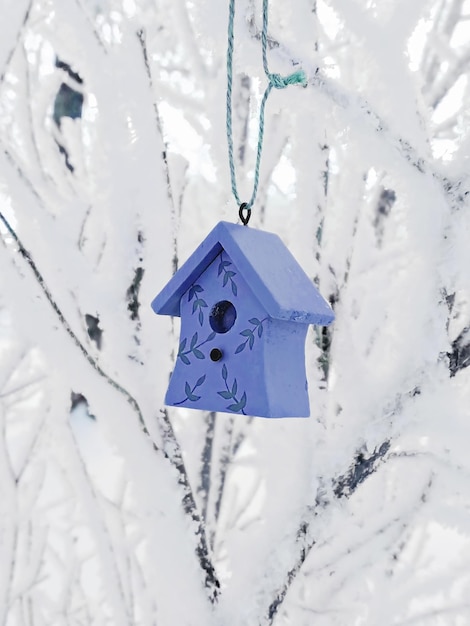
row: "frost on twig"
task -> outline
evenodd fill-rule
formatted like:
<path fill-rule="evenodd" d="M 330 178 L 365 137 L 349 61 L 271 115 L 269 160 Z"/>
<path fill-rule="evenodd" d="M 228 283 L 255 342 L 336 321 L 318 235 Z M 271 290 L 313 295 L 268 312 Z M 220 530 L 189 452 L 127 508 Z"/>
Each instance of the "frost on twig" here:
<path fill-rule="evenodd" d="M 162 437 L 165 443 L 164 451 L 167 457 L 177 470 L 178 474 L 178 481 L 183 490 L 183 500 L 182 500 L 184 511 L 195 524 L 195 532 L 197 539 L 197 543 L 196 552 L 200 565 L 205 576 L 205 585 L 211 602 L 216 602 L 220 592 L 220 585 L 216 571 L 212 562 L 206 535 L 205 522 L 204 518 L 200 517 L 185 465 L 180 447 L 167 412 L 166 410 L 162 412 L 160 427 L 162 431 Z"/>
<path fill-rule="evenodd" d="M 211 600 L 215 601 L 218 595 L 219 583 L 215 571 L 211 562 L 203 523 L 200 518 L 189 482 L 179 446 L 167 415 L 165 413 L 162 423 L 164 430 L 164 438 L 165 443 L 164 454 L 176 468 L 179 476 L 179 483 L 183 489 L 183 504 L 184 510 L 196 524 L 198 540 L 196 550 L 201 567 L 206 576 L 206 584 Z M 118 383 L 106 374 L 86 349 L 66 320 L 54 299 L 29 252 L 25 249 L 18 236 L 4 215 L 0 212 L 0 219 L 17 245 L 21 256 L 26 260 L 45 296 L 65 330 L 76 346 L 89 363 L 96 371 L 101 376 L 118 392 L 123 395 L 136 413 L 145 435 L 150 438 L 150 434 L 146 427 L 143 415 L 137 401 Z M 159 447 L 152 441 L 153 448 L 159 453 Z"/>
<path fill-rule="evenodd" d="M 267 624 L 272 624 L 284 601 L 292 584 L 293 584 L 316 544 L 316 539 L 312 536 L 311 523 L 320 513 L 315 507 L 311 507 L 309 514 L 309 521 L 302 521 L 297 531 L 294 542 L 294 552 L 296 556 L 294 563 L 286 574 L 282 587 L 276 591 L 267 611 Z M 386 441 L 381 446 L 368 456 L 361 452 L 357 456 L 353 464 L 347 473 L 333 480 L 332 488 L 335 498 L 351 497 L 361 484 L 378 469 L 381 461 L 386 455 L 390 448 L 390 442 Z M 328 507 L 328 503 L 322 501 L 318 508 Z"/>
<path fill-rule="evenodd" d="M 104 372 L 104 371 L 87 350 L 84 345 L 75 333 L 67 321 L 49 289 L 41 273 L 35 263 L 29 251 L 25 248 L 17 234 L 3 213 L 0 212 L 0 219 L 9 234 L 17 245 L 19 254 L 21 255 L 33 273 L 34 277 L 65 331 L 86 360 L 101 377 L 119 393 L 123 395 L 126 400 L 135 412 L 145 434 L 149 434 L 147 430 L 142 412 L 137 402 L 128 391 Z"/>

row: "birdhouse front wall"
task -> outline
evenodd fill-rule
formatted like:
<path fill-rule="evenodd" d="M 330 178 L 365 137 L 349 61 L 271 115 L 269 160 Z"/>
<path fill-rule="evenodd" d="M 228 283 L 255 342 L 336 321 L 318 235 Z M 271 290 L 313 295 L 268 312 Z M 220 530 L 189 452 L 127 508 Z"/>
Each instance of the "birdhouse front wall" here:
<path fill-rule="evenodd" d="M 167 405 L 239 414 L 268 416 L 270 412 L 264 380 L 265 376 L 265 341 L 269 334 L 268 330 L 272 322 L 226 252 L 222 251 L 183 295 L 180 302 L 181 326 L 180 342 L 175 366 L 166 397 Z"/>

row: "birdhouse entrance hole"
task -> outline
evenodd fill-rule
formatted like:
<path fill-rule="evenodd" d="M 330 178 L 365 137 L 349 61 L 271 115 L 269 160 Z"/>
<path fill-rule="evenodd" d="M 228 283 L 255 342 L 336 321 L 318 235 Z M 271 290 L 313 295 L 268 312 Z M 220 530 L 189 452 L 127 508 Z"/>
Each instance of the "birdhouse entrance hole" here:
<path fill-rule="evenodd" d="M 209 322 L 212 329 L 214 332 L 221 334 L 228 332 L 233 326 L 237 317 L 237 313 L 233 304 L 226 299 L 215 304 L 212 309 L 209 318 Z"/>

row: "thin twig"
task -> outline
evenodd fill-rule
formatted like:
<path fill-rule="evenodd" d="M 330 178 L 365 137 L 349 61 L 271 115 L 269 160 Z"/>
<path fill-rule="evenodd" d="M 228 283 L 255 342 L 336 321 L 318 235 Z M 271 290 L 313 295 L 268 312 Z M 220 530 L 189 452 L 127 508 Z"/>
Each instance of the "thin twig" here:
<path fill-rule="evenodd" d="M 209 495 L 211 483 L 211 473 L 213 448 L 215 429 L 215 424 L 216 412 L 211 412 L 206 414 L 205 420 L 206 428 L 206 433 L 204 446 L 201 455 L 200 483 L 196 491 L 200 494 L 202 501 L 202 509 L 201 513 L 206 525 L 208 525 L 208 521 L 207 517 L 208 513 L 208 509 Z"/>
<path fill-rule="evenodd" d="M 303 60 L 301 64 L 309 79 L 308 85 L 314 88 L 342 109 L 347 110 L 355 120 L 362 121 L 397 153 L 408 165 L 431 181 L 437 182 L 447 200 L 454 209 L 459 209 L 467 203 L 470 190 L 470 179 L 464 180 L 452 181 L 432 167 L 429 160 L 421 155 L 417 149 L 406 139 L 392 131 L 382 117 L 377 113 L 366 99 L 357 94 L 352 95 L 341 87 L 339 83 L 322 74 L 318 68 Z M 298 61 L 288 48 L 276 40 L 272 40 L 270 44 L 273 57 L 277 56 L 281 62 L 297 65 Z M 256 38 L 259 34 L 255 23 L 253 21 L 248 24 L 250 34 Z"/>
<path fill-rule="evenodd" d="M 0 219 L 9 234 L 13 239 L 18 247 L 18 251 L 29 266 L 32 271 L 35 278 L 47 300 L 56 314 L 62 326 L 73 342 L 88 362 L 98 374 L 102 377 L 117 391 L 121 394 L 136 413 L 144 433 L 150 438 L 149 432 L 145 424 L 143 414 L 138 403 L 130 393 L 104 371 L 90 354 L 73 330 L 56 302 L 42 275 L 28 250 L 24 246 L 18 235 L 2 212 L 0 212 Z"/>
<path fill-rule="evenodd" d="M 173 233 L 173 247 L 174 251 L 173 264 L 173 272 L 176 273 L 178 266 L 176 231 L 176 207 L 171 185 L 168 157 L 168 145 L 164 138 L 162 122 L 157 102 L 154 96 L 154 90 L 153 79 L 149 59 L 146 40 L 145 30 L 141 29 L 136 33 L 141 47 L 146 73 L 148 78 L 150 91 L 152 95 L 153 105 L 157 132 L 164 148 L 161 155 L 166 182 L 166 188 L 168 201 L 171 208 L 171 212 Z"/>
<path fill-rule="evenodd" d="M 0 220 L 18 247 L 19 252 L 31 269 L 42 291 L 58 318 L 61 324 L 75 345 L 95 371 L 102 377 L 119 393 L 123 396 L 137 415 L 143 432 L 150 440 L 155 451 L 163 453 L 164 457 L 176 467 L 179 476 L 178 480 L 183 489 L 183 510 L 197 525 L 196 533 L 198 540 L 196 551 L 200 565 L 206 576 L 206 587 L 208 590 L 209 598 L 213 603 L 217 598 L 219 593 L 220 585 L 212 563 L 209 554 L 204 525 L 199 515 L 182 457 L 182 452 L 168 417 L 164 420 L 166 440 L 172 453 L 165 450 L 161 450 L 152 439 L 144 420 L 143 414 L 138 403 L 132 395 L 123 387 L 108 375 L 97 363 L 74 332 L 56 302 L 43 277 L 29 252 L 24 246 L 16 232 L 2 212 L 0 212 Z"/>
<path fill-rule="evenodd" d="M 196 525 L 196 534 L 198 541 L 196 549 L 196 553 L 201 566 L 205 574 L 205 586 L 209 595 L 209 599 L 212 603 L 216 602 L 220 593 L 220 583 L 210 557 L 206 533 L 205 525 L 198 512 L 193 492 L 189 480 L 182 454 L 181 448 L 175 434 L 167 411 L 163 410 L 161 413 L 160 427 L 162 431 L 162 439 L 164 443 L 164 451 L 167 456 L 178 472 L 178 481 L 183 490 L 183 505 L 184 511 L 192 520 Z"/>
<path fill-rule="evenodd" d="M 164 444 L 164 453 L 177 470 L 179 483 L 183 489 L 183 508 L 185 512 L 197 526 L 196 535 L 198 540 L 196 552 L 200 565 L 205 575 L 205 585 L 211 602 L 216 602 L 220 592 L 220 584 L 210 557 L 204 521 L 199 514 L 184 462 L 181 448 L 176 436 L 167 411 L 163 409 L 159 423 Z M 136 33 L 142 50 L 143 59 L 153 99 L 153 105 L 157 132 L 164 148 L 162 152 L 162 158 L 164 173 L 166 178 L 167 196 L 171 212 L 173 227 L 173 272 L 177 272 L 178 264 L 176 230 L 176 204 L 171 185 L 168 157 L 168 148 L 163 135 L 163 129 L 157 102 L 153 96 L 154 87 L 146 40 L 145 31 L 141 29 Z"/>
<path fill-rule="evenodd" d="M 119 609 L 119 614 L 114 616 L 116 622 L 124 624 L 129 618 L 129 607 L 127 603 L 122 579 L 118 565 L 118 557 L 115 549 L 112 544 L 108 527 L 100 512 L 100 500 L 83 458 L 70 422 L 69 420 L 64 424 L 63 439 L 68 445 L 69 457 L 71 456 L 71 463 L 67 469 L 72 477 L 71 467 L 73 467 L 74 486 L 78 488 L 91 522 L 90 526 L 93 530 L 100 558 L 107 572 L 107 590 L 110 591 L 109 584 L 113 593 L 112 599 L 117 602 Z"/>
<path fill-rule="evenodd" d="M 7 58 L 5 65 L 1 74 L 0 75 L 0 87 L 2 86 L 8 69 L 19 43 L 20 43 L 23 32 L 29 19 L 33 3 L 33 0 L 30 0 L 26 11 L 21 25 L 17 35 L 15 39 L 15 43 L 13 47 L 10 51 Z"/>
<path fill-rule="evenodd" d="M 298 550 L 296 561 L 291 569 L 287 573 L 283 585 L 276 593 L 274 598 L 268 608 L 267 613 L 267 623 L 271 625 L 283 603 L 290 588 L 296 578 L 312 549 L 317 542 L 309 537 L 310 524 L 307 522 L 302 522 L 296 536 L 296 546 Z"/>
<path fill-rule="evenodd" d="M 79 8 L 83 12 L 86 21 L 89 25 L 97 42 L 104 52 L 105 54 L 109 54 L 105 44 L 99 34 L 92 20 L 88 14 L 81 0 L 75 0 Z"/>
<path fill-rule="evenodd" d="M 295 547 L 297 554 L 293 565 L 286 575 L 283 584 L 275 593 L 266 613 L 266 622 L 271 625 L 280 609 L 291 587 L 298 575 L 311 551 L 316 544 L 316 540 L 311 535 L 311 524 L 317 512 L 317 506 L 309 508 L 309 518 L 303 520 L 300 524 L 296 534 Z M 348 472 L 333 481 L 334 489 L 334 495 L 338 498 L 345 497 L 349 498 L 366 479 L 375 472 L 384 461 L 384 457 L 390 448 L 390 444 L 387 440 L 366 459 L 362 453 L 358 455 Z M 366 468 L 361 470 L 366 463 Z"/>

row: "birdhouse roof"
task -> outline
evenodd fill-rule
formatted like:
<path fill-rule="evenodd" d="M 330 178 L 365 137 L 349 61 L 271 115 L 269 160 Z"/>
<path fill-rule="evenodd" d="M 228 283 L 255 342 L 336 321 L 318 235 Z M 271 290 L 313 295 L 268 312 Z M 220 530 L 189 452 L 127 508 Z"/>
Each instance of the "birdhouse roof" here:
<path fill-rule="evenodd" d="M 189 288 L 200 276 L 222 250 L 226 252 L 269 316 L 275 319 L 311 324 L 328 325 L 335 319 L 332 310 L 279 237 L 275 234 L 225 222 L 219 222 L 206 238 L 191 255 L 152 302 L 152 309 L 159 314 L 180 316 L 180 299 Z"/>

